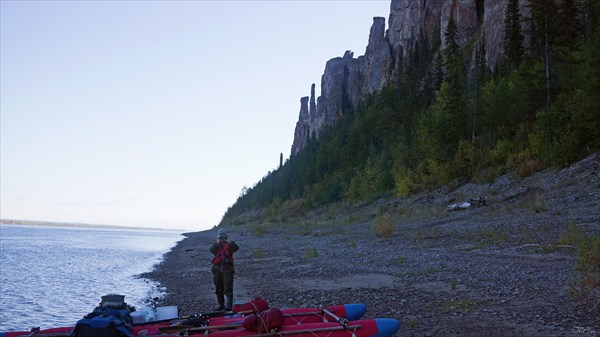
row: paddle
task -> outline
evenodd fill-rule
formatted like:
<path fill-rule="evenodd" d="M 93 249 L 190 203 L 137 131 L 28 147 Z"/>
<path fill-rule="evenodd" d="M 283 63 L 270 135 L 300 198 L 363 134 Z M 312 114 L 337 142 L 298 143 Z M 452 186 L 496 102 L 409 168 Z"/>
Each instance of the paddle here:
<path fill-rule="evenodd" d="M 132 325 L 137 326 L 150 325 L 158 323 L 164 323 L 171 322 L 177 320 L 183 320 L 192 319 L 205 318 L 218 317 L 222 316 L 239 314 L 240 315 L 244 315 L 254 313 L 254 310 L 248 310 L 246 311 L 242 311 L 238 312 L 228 311 L 212 312 L 206 313 L 194 314 L 186 316 L 182 316 L 176 319 L 170 319 L 150 321 L 138 323 L 135 323 Z"/>
<path fill-rule="evenodd" d="M 39 337 L 68 337 L 70 336 L 68 332 L 62 332 L 44 333 L 40 333 L 40 334 L 32 332 L 26 335 L 21 335 L 18 337 L 32 337 L 30 336 Z"/>
<path fill-rule="evenodd" d="M 345 330 L 354 329 L 359 329 L 363 326 L 359 325 L 352 325 L 352 326 L 343 327 L 345 326 L 333 327 L 321 328 L 307 329 L 288 331 L 277 331 L 276 334 L 270 333 L 262 333 L 253 335 L 245 336 L 243 337 L 271 337 L 275 335 L 277 336 L 288 335 L 297 335 L 305 333 L 312 333 L 312 334 L 320 332 L 329 332 Z"/>
<path fill-rule="evenodd" d="M 178 329 L 180 326 L 159 327 L 159 332 L 163 333 L 172 332 L 179 332 L 190 333 L 211 330 L 216 329 L 231 328 L 235 328 L 240 326 L 242 324 L 234 324 L 230 325 L 211 326 L 190 328 Z M 304 333 L 321 332 L 336 331 L 361 328 L 361 325 L 356 325 L 350 326 L 346 325 L 346 326 L 333 327 L 319 328 L 298 330 L 288 331 L 277 331 L 277 335 L 299 334 Z M 248 336 L 244 337 L 258 337 L 273 336 L 273 333 L 263 333 L 265 334 L 260 334 Z"/>
<path fill-rule="evenodd" d="M 234 323 L 230 324 L 224 325 L 219 325 L 199 327 L 193 327 L 185 325 L 175 325 L 171 326 L 159 327 L 159 332 L 188 332 L 203 331 L 220 329 L 235 328 L 242 326 L 242 323 Z M 323 314 L 327 315 L 334 319 L 336 323 L 341 324 L 341 328 L 346 329 L 350 328 L 349 325 L 349 321 L 345 318 L 341 318 L 336 315 L 332 312 L 324 308 L 320 308 Z M 308 313 L 300 313 L 284 314 L 283 317 L 289 317 L 311 315 L 320 315 L 316 312 L 310 312 Z"/>
<path fill-rule="evenodd" d="M 235 323 L 237 324 L 222 325 L 208 326 L 202 327 L 178 326 L 167 326 L 158 328 L 159 332 L 163 333 L 170 332 L 186 332 L 186 333 L 199 331 L 203 331 L 217 329 L 236 328 L 241 326 L 241 324 Z"/>
<path fill-rule="evenodd" d="M 341 324 L 343 327 L 347 327 L 349 323 L 348 319 L 339 317 L 332 312 L 324 308 L 320 308 L 323 313 L 328 315 L 333 318 L 336 322 Z"/>
<path fill-rule="evenodd" d="M 237 314 L 241 315 L 250 314 L 256 312 L 253 310 L 248 310 L 244 311 L 241 311 L 237 312 L 231 311 L 222 311 L 214 312 L 199 314 L 195 314 L 188 317 L 187 318 L 212 317 L 217 317 L 231 315 Z"/>

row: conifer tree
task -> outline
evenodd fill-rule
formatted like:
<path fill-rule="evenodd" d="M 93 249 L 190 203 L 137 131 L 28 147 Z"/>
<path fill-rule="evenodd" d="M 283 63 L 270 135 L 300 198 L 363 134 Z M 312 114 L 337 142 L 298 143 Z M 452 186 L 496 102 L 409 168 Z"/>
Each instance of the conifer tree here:
<path fill-rule="evenodd" d="M 440 52 L 436 53 L 433 63 L 433 88 L 434 92 L 439 90 L 444 79 L 444 63 L 442 55 Z"/>
<path fill-rule="evenodd" d="M 556 23 L 558 20 L 558 6 L 555 0 L 531 0 L 529 5 L 531 12 L 531 16 L 529 19 L 531 33 L 532 45 L 531 51 L 533 56 L 542 60 L 544 67 L 544 73 L 546 92 L 546 113 L 550 112 L 552 105 L 553 83 L 553 66 L 557 35 L 558 37 Z"/>
<path fill-rule="evenodd" d="M 445 58 L 445 63 L 447 74 L 441 87 L 437 101 L 442 110 L 446 120 L 445 128 L 443 131 L 444 136 L 443 143 L 447 146 L 451 146 L 456 143 L 459 139 L 466 137 L 467 131 L 467 124 L 466 107 L 464 98 L 465 94 L 465 73 L 464 66 L 458 42 L 458 31 L 453 18 L 450 18 L 445 34 L 445 40 L 446 44 L 443 51 Z"/>
<path fill-rule="evenodd" d="M 581 35 L 583 31 L 583 23 L 580 19 L 580 11 L 579 4 L 574 0 L 561 0 L 559 7 L 559 15 L 557 24 L 560 29 L 559 32 L 559 43 L 567 47 L 571 51 L 577 51 Z"/>
<path fill-rule="evenodd" d="M 504 27 L 505 31 L 504 44 L 504 50 L 507 66 L 510 69 L 517 69 L 521 61 L 524 51 L 523 43 L 524 39 L 521 28 L 521 16 L 519 8 L 518 0 L 509 0 L 505 9 L 504 16 Z"/>
<path fill-rule="evenodd" d="M 444 51 L 445 63 L 446 67 L 450 67 L 461 61 L 460 48 L 458 44 L 458 30 L 453 17 L 451 17 L 448 23 L 447 29 L 444 34 L 445 40 L 445 46 Z"/>

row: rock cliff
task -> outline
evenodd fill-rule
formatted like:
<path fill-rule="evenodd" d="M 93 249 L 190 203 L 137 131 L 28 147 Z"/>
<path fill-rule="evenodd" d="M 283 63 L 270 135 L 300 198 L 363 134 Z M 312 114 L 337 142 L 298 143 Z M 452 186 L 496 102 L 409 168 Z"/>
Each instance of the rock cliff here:
<path fill-rule="evenodd" d="M 327 61 L 321 80 L 321 92 L 319 97 L 315 99 L 315 84 L 311 86 L 310 108 L 308 104 L 309 97 L 302 97 L 299 120 L 296 125 L 294 140 L 291 151 L 292 156 L 302 150 L 310 137 L 318 137 L 323 127 L 334 124 L 338 118 L 358 105 L 365 95 L 375 93 L 388 84 L 392 84 L 403 62 L 413 49 L 417 41 L 425 35 L 430 42 L 433 36 L 440 36 L 442 49 L 445 44 L 443 33 L 452 17 L 459 31 L 459 42 L 465 49 L 466 55 L 473 55 L 481 40 L 485 35 L 485 59 L 488 67 L 494 67 L 502 56 L 502 47 L 504 39 L 504 9 L 509 0 L 391 0 L 387 33 L 385 27 L 385 17 L 374 17 L 368 43 L 364 55 L 354 59 L 353 51 L 346 51 L 343 57 L 337 57 Z M 522 10 L 526 0 L 521 0 Z"/>

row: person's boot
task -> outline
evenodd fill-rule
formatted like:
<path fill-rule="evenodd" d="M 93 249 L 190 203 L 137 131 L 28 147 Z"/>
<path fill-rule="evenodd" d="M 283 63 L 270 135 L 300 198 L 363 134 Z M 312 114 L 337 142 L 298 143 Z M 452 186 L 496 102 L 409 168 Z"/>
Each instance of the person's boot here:
<path fill-rule="evenodd" d="M 226 296 L 226 305 L 224 309 L 226 311 L 230 311 L 232 310 L 233 300 L 233 296 Z"/>
<path fill-rule="evenodd" d="M 219 306 L 214 309 L 214 311 L 223 311 L 225 308 L 225 304 L 224 306 L 225 299 L 223 294 L 217 294 L 217 298 Z"/>

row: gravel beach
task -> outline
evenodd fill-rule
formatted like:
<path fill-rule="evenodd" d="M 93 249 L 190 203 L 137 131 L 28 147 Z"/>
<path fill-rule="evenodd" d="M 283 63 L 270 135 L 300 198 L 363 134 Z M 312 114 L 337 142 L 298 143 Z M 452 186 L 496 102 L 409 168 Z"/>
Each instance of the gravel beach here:
<path fill-rule="evenodd" d="M 398 319 L 402 324 L 397 336 L 600 336 L 600 308 L 597 290 L 584 302 L 572 295 L 578 274 L 575 268 L 578 254 L 576 247 L 560 240 L 575 229 L 585 235 L 600 235 L 600 156 L 594 155 L 569 168 L 541 172 L 524 179 L 508 173 L 489 184 L 464 184 L 453 190 L 447 187 L 407 199 L 384 199 L 373 204 L 339 206 L 335 212 L 322 210 L 308 215 L 301 223 L 250 224 L 227 228 L 230 237 L 240 245 L 240 251 L 236 254 L 235 301 L 245 301 L 260 296 L 277 308 L 355 303 L 367 304 L 367 318 L 386 317 Z M 209 246 L 216 238 L 216 228 L 209 231 L 190 233 L 169 252 L 154 271 L 140 276 L 158 281 L 166 290 L 166 295 L 158 301 L 158 305 L 178 305 L 183 315 L 209 311 L 216 306 L 211 274 Z M 393 235 L 376 236 L 371 226 L 376 219 L 386 213 L 392 216 L 394 227 Z M 485 195 L 488 206 L 451 212 L 446 211 L 449 204 Z"/>

